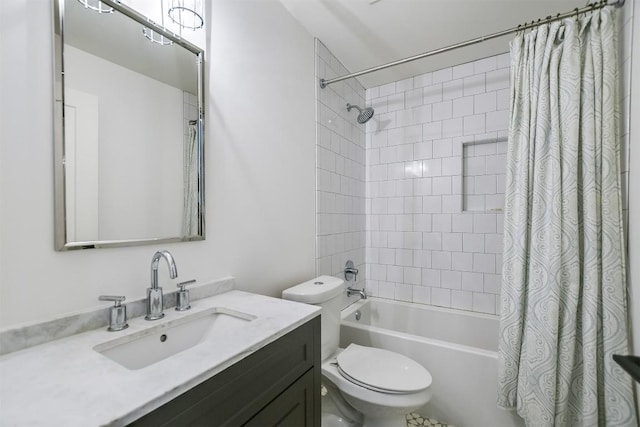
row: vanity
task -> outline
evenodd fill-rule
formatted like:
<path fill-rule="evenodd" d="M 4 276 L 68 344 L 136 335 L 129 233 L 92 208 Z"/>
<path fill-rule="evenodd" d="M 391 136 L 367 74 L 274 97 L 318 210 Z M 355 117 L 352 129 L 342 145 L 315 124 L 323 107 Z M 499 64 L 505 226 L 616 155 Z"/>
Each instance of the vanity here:
<path fill-rule="evenodd" d="M 130 426 L 186 426 L 190 425 L 233 426 L 273 426 L 278 425 L 301 426 L 320 426 L 316 413 L 320 413 L 318 394 L 320 381 L 320 354 L 315 350 L 319 348 L 319 318 L 316 317 L 208 380 L 181 395 L 161 407 L 133 422 Z"/>
<path fill-rule="evenodd" d="M 192 309 L 184 313 L 165 308 L 166 318 L 151 322 L 141 317 L 130 319 L 128 329 L 110 333 L 103 327 L 0 356 L 0 425 L 5 426 L 124 426 L 203 425 L 258 426 L 277 425 L 320 426 L 320 313 L 317 307 L 235 290 L 192 301 Z M 140 340 L 159 337 L 169 344 L 198 322 L 198 318 L 214 324 L 202 338 L 192 346 L 159 360 L 147 359 L 147 354 L 157 352 L 152 344 L 145 344 L 146 351 L 133 354 L 133 358 L 118 359 L 109 350 L 118 347 L 127 349 Z M 228 317 L 236 321 L 221 320 Z"/>

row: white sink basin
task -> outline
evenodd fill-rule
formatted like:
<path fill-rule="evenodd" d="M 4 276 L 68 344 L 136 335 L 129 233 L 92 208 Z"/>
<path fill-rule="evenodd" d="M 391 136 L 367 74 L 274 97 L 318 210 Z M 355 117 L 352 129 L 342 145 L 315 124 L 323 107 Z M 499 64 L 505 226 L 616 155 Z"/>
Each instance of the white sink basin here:
<path fill-rule="evenodd" d="M 155 326 L 140 332 L 97 345 L 94 350 L 117 363 L 129 369 L 134 370 L 143 368 L 186 350 L 208 340 L 214 340 L 221 337 L 226 336 L 243 327 L 256 317 L 252 315 L 222 308 L 214 308 Z"/>

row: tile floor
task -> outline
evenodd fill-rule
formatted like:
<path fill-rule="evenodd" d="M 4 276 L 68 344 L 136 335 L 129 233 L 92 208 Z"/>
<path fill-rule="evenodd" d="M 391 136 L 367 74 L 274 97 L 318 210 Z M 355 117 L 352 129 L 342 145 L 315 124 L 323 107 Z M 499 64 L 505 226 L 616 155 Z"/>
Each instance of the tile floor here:
<path fill-rule="evenodd" d="M 440 421 L 434 419 L 425 417 L 417 413 L 411 413 L 406 415 L 407 427 L 455 427 Z"/>

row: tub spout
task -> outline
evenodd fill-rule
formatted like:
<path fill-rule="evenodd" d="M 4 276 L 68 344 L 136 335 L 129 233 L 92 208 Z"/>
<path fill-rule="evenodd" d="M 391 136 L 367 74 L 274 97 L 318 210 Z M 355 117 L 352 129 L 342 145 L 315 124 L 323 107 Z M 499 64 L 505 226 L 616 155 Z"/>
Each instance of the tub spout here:
<path fill-rule="evenodd" d="M 347 296 L 349 297 L 356 294 L 360 295 L 361 299 L 367 299 L 367 296 L 365 291 L 363 287 L 363 289 L 357 289 L 349 287 L 347 289 Z"/>

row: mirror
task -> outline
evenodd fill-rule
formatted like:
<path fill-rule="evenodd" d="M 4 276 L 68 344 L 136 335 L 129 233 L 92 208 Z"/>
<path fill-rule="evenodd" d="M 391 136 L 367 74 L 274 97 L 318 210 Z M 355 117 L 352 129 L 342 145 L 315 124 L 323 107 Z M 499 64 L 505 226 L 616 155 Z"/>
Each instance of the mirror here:
<path fill-rule="evenodd" d="M 54 8 L 55 69 L 55 250 L 65 250 L 204 240 L 203 83 L 203 50 L 159 26 L 141 14 L 117 1 L 88 2 L 101 6 L 102 11 L 94 10 L 78 0 L 56 0 Z"/>

